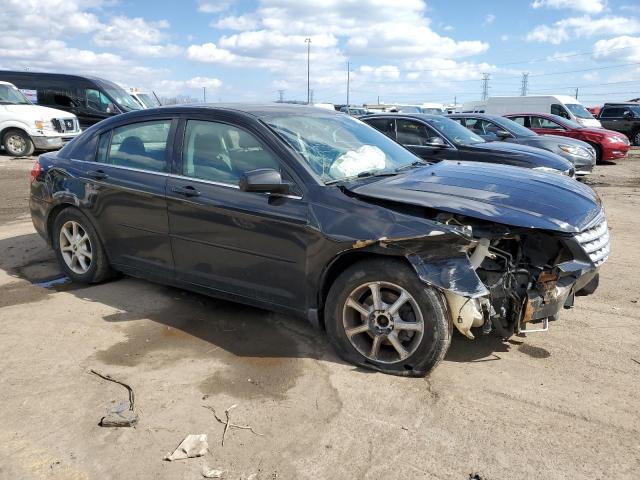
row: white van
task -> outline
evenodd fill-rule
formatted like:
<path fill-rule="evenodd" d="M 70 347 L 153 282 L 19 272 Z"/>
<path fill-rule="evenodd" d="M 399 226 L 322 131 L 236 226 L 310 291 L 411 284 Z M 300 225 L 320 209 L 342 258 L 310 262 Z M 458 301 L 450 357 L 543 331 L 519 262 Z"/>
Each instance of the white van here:
<path fill-rule="evenodd" d="M 574 121 L 586 127 L 601 127 L 600 122 L 576 99 L 570 96 L 562 95 L 534 95 L 530 96 L 501 96 L 489 97 L 484 103 L 484 113 L 501 115 L 515 113 L 544 113 L 557 115 Z"/>
<path fill-rule="evenodd" d="M 0 142 L 6 153 L 12 156 L 30 156 L 34 150 L 51 150 L 58 149 L 81 132 L 78 120 L 75 115 L 68 112 L 32 104 L 22 92 L 9 82 L 0 81 Z"/>
<path fill-rule="evenodd" d="M 160 104 L 157 98 L 153 92 L 149 92 L 132 87 L 130 87 L 127 91 L 132 98 L 144 109 L 159 107 Z"/>

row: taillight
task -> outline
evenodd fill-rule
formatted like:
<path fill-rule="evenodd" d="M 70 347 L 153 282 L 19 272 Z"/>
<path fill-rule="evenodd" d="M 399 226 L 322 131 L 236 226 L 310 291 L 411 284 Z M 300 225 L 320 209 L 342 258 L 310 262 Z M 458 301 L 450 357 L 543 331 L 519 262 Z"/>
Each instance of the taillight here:
<path fill-rule="evenodd" d="M 41 165 L 38 160 L 33 166 L 30 175 L 30 180 L 31 182 L 35 181 L 42 171 L 43 170 Z"/>

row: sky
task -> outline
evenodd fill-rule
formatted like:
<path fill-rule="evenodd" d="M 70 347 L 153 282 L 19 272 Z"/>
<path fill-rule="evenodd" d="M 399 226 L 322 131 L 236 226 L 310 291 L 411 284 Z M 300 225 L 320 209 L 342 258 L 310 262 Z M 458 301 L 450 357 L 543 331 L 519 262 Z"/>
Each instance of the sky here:
<path fill-rule="evenodd" d="M 137 0 L 2 0 L 0 11 L 0 69 L 81 73 L 107 78 L 122 85 L 152 90 L 161 96 L 185 95 L 202 99 L 204 86 L 208 102 L 271 102 L 282 96 L 285 100 L 307 100 L 307 49 L 310 45 L 310 84 L 314 101 L 344 104 L 347 100 L 347 70 L 349 64 L 350 104 L 381 102 L 411 104 L 427 102 L 457 103 L 481 99 L 483 74 L 489 74 L 489 95 L 520 95 L 523 72 L 528 72 L 528 94 L 576 94 L 586 106 L 640 97 L 640 0 L 427 0 L 255 0 L 183 0 L 172 2 Z"/>

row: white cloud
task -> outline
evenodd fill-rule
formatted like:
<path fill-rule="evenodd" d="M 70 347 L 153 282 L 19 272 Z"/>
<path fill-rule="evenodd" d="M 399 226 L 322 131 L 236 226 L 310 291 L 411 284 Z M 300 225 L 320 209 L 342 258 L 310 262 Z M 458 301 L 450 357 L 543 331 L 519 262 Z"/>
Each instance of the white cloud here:
<path fill-rule="evenodd" d="M 246 14 L 245 15 L 235 16 L 229 16 L 221 18 L 216 21 L 211 23 L 211 26 L 219 29 L 238 30 L 242 31 L 254 29 L 258 27 L 259 23 L 258 19 L 254 15 Z"/>
<path fill-rule="evenodd" d="M 208 77 L 195 77 L 185 80 L 160 80 L 153 83 L 152 88 L 162 93 L 163 96 L 172 96 L 184 93 L 188 91 L 192 94 L 199 95 L 202 93 L 202 89 L 206 88 L 208 93 L 211 91 L 217 90 L 223 85 L 222 81 L 216 78 Z"/>
<path fill-rule="evenodd" d="M 192 45 L 187 48 L 187 58 L 196 61 L 206 63 L 232 63 L 237 57 L 227 50 L 219 48 L 213 43 L 209 42 L 201 45 Z"/>
<path fill-rule="evenodd" d="M 361 66 L 358 71 L 360 73 L 368 76 L 372 76 L 377 79 L 398 79 L 400 76 L 400 72 L 397 66 L 393 65 L 384 65 L 379 67 L 365 66 Z"/>
<path fill-rule="evenodd" d="M 493 14 L 486 14 L 484 20 L 483 25 L 486 26 L 492 25 L 494 22 L 496 18 L 497 17 Z"/>
<path fill-rule="evenodd" d="M 183 50 L 175 44 L 164 44 L 166 34 L 162 31 L 169 28 L 169 23 L 165 20 L 154 22 L 148 22 L 142 18 L 130 18 L 122 16 L 112 17 L 108 24 L 103 26 L 93 37 L 94 42 L 99 46 L 113 48 L 127 51 L 137 55 L 148 57 L 160 57 L 175 56 Z"/>
<path fill-rule="evenodd" d="M 220 13 L 230 8 L 231 2 L 222 0 L 198 0 L 198 10 L 205 13 Z"/>
<path fill-rule="evenodd" d="M 44 36 L 51 38 L 89 33 L 98 29 L 101 25 L 96 15 L 83 9 L 96 3 L 82 0 L 49 0 L 45 2 L 38 0 L 4 0 L 0 9 L 0 24 L 3 28 L 3 34 L 10 34 L 27 38 L 31 36 Z"/>
<path fill-rule="evenodd" d="M 551 25 L 540 25 L 534 28 L 526 37 L 527 41 L 545 42 L 557 45 L 567 40 L 586 37 L 597 36 L 615 35 L 624 32 L 630 34 L 634 34 L 640 32 L 640 21 L 635 18 L 616 16 L 606 16 L 598 18 L 593 18 L 590 16 L 586 15 L 581 17 L 574 17 L 565 19 L 558 21 Z"/>
<path fill-rule="evenodd" d="M 606 0 L 534 0 L 532 4 L 531 4 L 534 9 L 546 7 L 556 9 L 571 9 L 591 14 L 597 14 L 602 12 L 605 8 L 606 4 Z"/>
<path fill-rule="evenodd" d="M 640 62 L 640 37 L 626 36 L 627 35 L 608 39 L 600 40 L 595 43 L 593 57 L 595 60 L 610 61 L 610 60 L 631 62 Z"/>

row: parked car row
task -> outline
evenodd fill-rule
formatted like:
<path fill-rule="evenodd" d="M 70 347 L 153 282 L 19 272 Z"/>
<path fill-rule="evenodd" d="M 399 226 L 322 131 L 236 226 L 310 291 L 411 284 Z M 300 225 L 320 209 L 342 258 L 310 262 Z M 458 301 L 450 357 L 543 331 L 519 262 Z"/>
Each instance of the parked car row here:
<path fill-rule="evenodd" d="M 339 112 L 305 105 L 243 105 L 175 106 L 128 112 L 105 120 L 87 129 L 55 154 L 41 154 L 31 173 L 30 209 L 35 228 L 53 248 L 65 273 L 76 282 L 91 283 L 106 281 L 116 271 L 226 299 L 303 317 L 325 331 L 341 357 L 356 365 L 403 376 L 425 375 L 443 358 L 449 347 L 454 327 L 470 339 L 480 332 L 505 338 L 518 333 L 545 330 L 577 296 L 592 294 L 598 286 L 599 270 L 610 254 L 608 227 L 599 197 L 591 188 L 571 178 L 571 163 L 549 151 L 506 142 L 488 142 L 449 117 L 421 114 L 375 114 L 358 120 Z M 503 151 L 522 163 L 499 165 L 487 161 Z M 522 168 L 530 161 L 548 162 L 542 167 Z M 445 160 L 431 162 L 446 150 Z"/>

